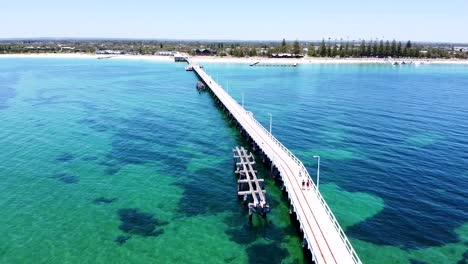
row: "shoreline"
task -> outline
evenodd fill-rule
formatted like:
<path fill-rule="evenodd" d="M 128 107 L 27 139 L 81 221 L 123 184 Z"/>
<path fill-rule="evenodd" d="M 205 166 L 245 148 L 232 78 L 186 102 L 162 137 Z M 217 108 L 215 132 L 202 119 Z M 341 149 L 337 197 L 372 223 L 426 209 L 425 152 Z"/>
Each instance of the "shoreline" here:
<path fill-rule="evenodd" d="M 247 58 L 225 57 L 213 57 L 196 56 L 191 57 L 194 62 L 203 63 L 220 63 L 243 64 L 251 64 L 260 61 L 263 65 L 274 64 L 347 64 L 390 64 L 394 61 L 398 62 L 432 64 L 463 64 L 468 65 L 468 59 L 428 59 L 406 58 L 393 59 L 383 58 L 307 58 L 302 58 L 298 59 L 292 58 L 273 58 L 255 57 Z M 174 62 L 173 56 L 143 55 L 108 55 L 63 53 L 35 53 L 33 54 L 0 54 L 0 58 L 45 58 L 94 59 L 108 57 L 110 57 L 105 59 L 120 59 L 137 60 Z"/>

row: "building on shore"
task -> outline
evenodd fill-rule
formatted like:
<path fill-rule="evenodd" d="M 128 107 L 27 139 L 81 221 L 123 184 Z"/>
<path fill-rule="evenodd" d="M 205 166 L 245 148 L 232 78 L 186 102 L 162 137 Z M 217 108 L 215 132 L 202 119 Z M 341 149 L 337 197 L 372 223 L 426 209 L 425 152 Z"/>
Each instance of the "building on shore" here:
<path fill-rule="evenodd" d="M 194 51 L 195 55 L 200 56 L 204 56 L 217 55 L 218 51 L 217 50 L 203 49 L 195 49 Z"/>
<path fill-rule="evenodd" d="M 102 54 L 107 55 L 117 55 L 124 54 L 127 52 L 120 50 L 98 50 L 97 49 L 96 54 L 104 55 Z"/>
<path fill-rule="evenodd" d="M 187 61 L 187 57 L 184 55 L 180 53 L 175 53 L 174 56 L 174 61 L 177 62 L 185 62 Z"/>
<path fill-rule="evenodd" d="M 153 53 L 155 54 L 153 55 L 162 56 L 173 56 L 178 52 L 172 51 L 157 51 Z"/>
<path fill-rule="evenodd" d="M 468 52 L 468 47 L 466 46 L 455 46 L 453 49 L 458 52 Z"/>
<path fill-rule="evenodd" d="M 270 55 L 272 56 L 270 57 L 275 58 L 303 58 L 304 56 L 303 54 L 299 54 L 283 53 L 275 53 Z"/>

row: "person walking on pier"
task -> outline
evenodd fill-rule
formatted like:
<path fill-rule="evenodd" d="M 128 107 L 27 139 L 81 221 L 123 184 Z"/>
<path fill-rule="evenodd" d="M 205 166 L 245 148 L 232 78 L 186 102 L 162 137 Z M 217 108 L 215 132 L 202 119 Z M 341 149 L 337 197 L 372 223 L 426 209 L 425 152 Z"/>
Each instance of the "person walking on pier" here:
<path fill-rule="evenodd" d="M 306 182 L 307 186 L 308 191 L 310 188 L 310 180 L 307 180 L 307 184 Z"/>
<path fill-rule="evenodd" d="M 302 181 L 302 190 L 304 190 L 305 185 L 305 181 L 303 179 Z"/>

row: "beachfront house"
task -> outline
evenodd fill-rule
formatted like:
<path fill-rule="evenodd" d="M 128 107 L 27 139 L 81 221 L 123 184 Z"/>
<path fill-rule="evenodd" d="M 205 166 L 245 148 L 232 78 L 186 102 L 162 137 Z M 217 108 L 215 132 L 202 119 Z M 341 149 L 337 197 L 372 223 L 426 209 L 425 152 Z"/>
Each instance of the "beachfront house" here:
<path fill-rule="evenodd" d="M 160 56 L 174 56 L 176 52 L 172 51 L 157 51 L 153 54 L 155 55 Z"/>
<path fill-rule="evenodd" d="M 302 58 L 305 56 L 301 54 L 282 53 L 275 53 L 270 55 L 272 56 L 270 57 L 277 58 Z"/>
<path fill-rule="evenodd" d="M 197 49 L 195 50 L 194 51 L 195 55 L 200 56 L 206 56 L 215 55 L 217 54 L 217 50 L 201 49 Z"/>
<path fill-rule="evenodd" d="M 103 55 L 117 55 L 124 54 L 127 52 L 120 50 L 98 50 L 97 49 L 96 54 Z"/>
<path fill-rule="evenodd" d="M 180 53 L 175 53 L 174 56 L 174 61 L 177 62 L 183 62 L 187 61 L 186 56 Z"/>

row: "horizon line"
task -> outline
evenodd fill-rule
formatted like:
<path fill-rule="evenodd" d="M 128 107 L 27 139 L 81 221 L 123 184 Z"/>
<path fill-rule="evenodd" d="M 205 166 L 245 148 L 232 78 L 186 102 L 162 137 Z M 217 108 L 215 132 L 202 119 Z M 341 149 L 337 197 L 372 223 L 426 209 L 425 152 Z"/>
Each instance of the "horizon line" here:
<path fill-rule="evenodd" d="M 138 37 L 134 38 L 126 37 L 9 37 L 5 38 L 0 36 L 0 41 L 17 40 L 53 40 L 57 41 L 64 40 L 131 40 L 154 41 L 178 41 L 187 42 L 191 41 L 210 42 L 281 42 L 283 38 L 274 40 L 272 39 L 263 39 L 265 40 L 257 39 L 215 39 L 207 38 L 193 39 L 171 38 L 148 38 Z M 331 39 L 323 38 L 314 40 L 310 39 L 306 40 L 294 39 L 290 40 L 286 39 L 287 42 L 292 42 L 297 40 L 300 42 L 320 42 L 324 40 L 327 42 L 341 42 L 366 41 L 390 41 L 405 42 L 410 41 L 414 43 L 424 43 L 447 44 L 464 44 L 468 45 L 468 42 L 458 41 L 438 41 L 416 40 L 383 39 L 379 38 L 372 39 L 364 39 L 360 38 L 356 39 Z"/>

